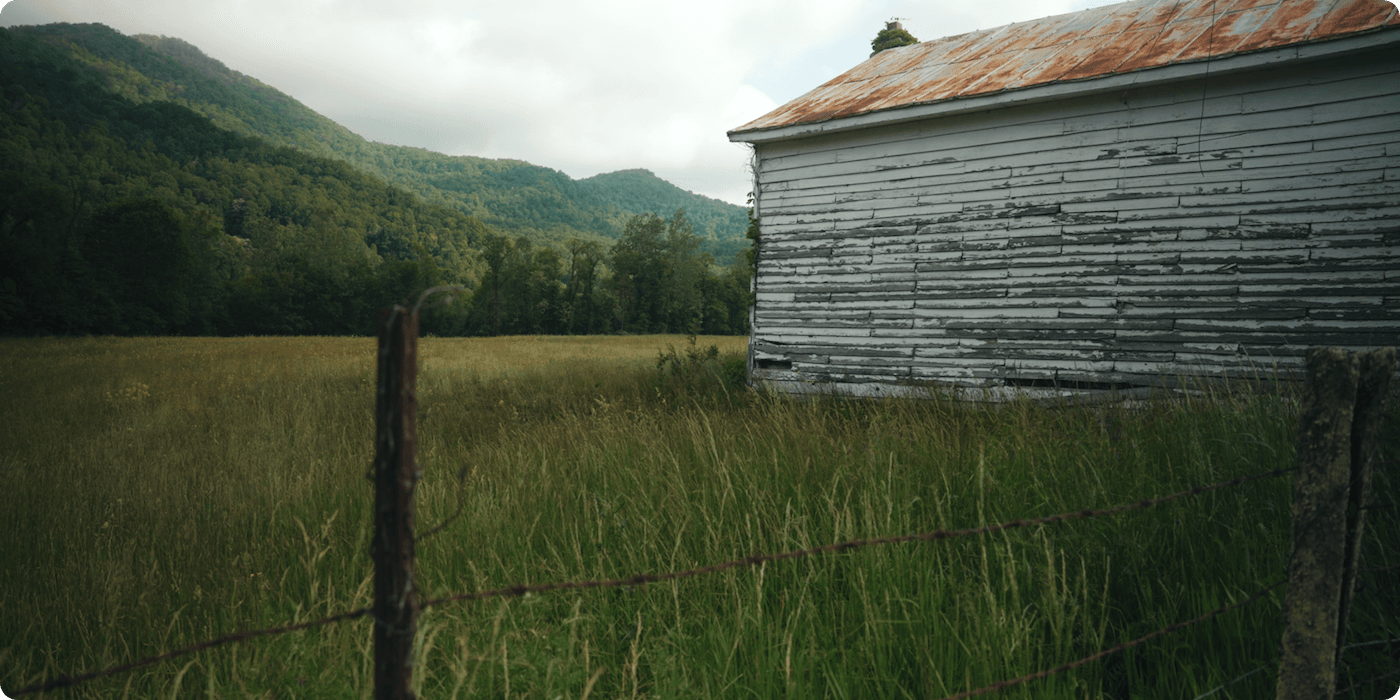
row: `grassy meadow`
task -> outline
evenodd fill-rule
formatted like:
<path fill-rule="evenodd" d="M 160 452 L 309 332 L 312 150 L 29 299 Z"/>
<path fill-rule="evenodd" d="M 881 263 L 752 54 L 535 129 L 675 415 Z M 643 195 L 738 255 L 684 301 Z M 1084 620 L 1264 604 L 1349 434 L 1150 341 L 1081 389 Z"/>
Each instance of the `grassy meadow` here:
<path fill-rule="evenodd" d="M 960 528 L 1126 503 L 1293 464 L 1296 403 L 1288 394 L 1228 390 L 1122 405 L 1047 408 L 1017 401 L 992 410 L 947 401 L 790 399 L 750 390 L 734 380 L 746 339 L 700 337 L 697 347 L 717 346 L 718 359 L 694 358 L 683 336 L 421 340 L 418 523 L 424 532 L 463 505 L 463 516 L 418 545 L 420 600 L 504 586 L 675 570 L 852 539 Z M 374 341 L 366 338 L 0 339 L 0 686 L 8 691 L 52 677 L 104 668 L 233 632 L 309 620 L 370 605 Z M 1289 548 L 1291 474 L 1115 516 L 930 543 L 905 543 L 777 562 L 670 583 L 440 605 L 420 616 L 414 682 L 420 698 L 939 698 L 1054 666 L 1238 601 L 1282 578 Z M 1273 698 L 1283 588 L 1249 606 L 1083 667 L 984 697 L 1194 699 L 1233 680 L 1213 698 Z M 205 651 L 52 694 L 64 698 L 370 698 L 371 622 L 361 619 Z M 1397 415 L 1393 401 L 1376 507 L 1368 517 L 1365 566 L 1400 565 L 1400 521 L 1395 510 Z M 1400 638 L 1394 570 L 1363 575 L 1350 628 L 1357 643 Z M 1390 641 L 1347 650 L 1340 687 L 1395 670 L 1400 643 Z M 1388 681 L 1339 698 L 1389 698 L 1397 684 Z"/>

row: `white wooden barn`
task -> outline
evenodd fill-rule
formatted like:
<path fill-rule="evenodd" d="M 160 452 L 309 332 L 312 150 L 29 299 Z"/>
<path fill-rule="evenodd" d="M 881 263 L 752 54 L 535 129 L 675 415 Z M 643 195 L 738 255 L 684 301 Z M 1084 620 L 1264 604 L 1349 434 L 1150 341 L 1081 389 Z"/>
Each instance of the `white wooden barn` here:
<path fill-rule="evenodd" d="M 783 387 L 889 394 L 932 383 L 984 387 L 1117 388 L 1175 382 L 1178 378 L 1297 371 L 1309 346 L 1400 346 L 1400 16 L 1386 0 L 1138 0 L 888 50 L 778 109 L 729 133 L 730 140 L 753 144 L 756 210 L 761 230 L 750 352 L 751 378 Z"/>

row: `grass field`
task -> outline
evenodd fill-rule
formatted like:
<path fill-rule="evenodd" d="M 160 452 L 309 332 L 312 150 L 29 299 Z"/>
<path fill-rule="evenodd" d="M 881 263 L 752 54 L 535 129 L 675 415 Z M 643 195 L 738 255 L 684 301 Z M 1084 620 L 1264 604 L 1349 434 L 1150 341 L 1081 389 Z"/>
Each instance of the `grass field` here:
<path fill-rule="evenodd" d="M 419 530 L 440 522 L 464 502 L 464 516 L 417 547 L 422 598 L 504 586 L 674 570 L 845 540 L 979 525 L 1125 503 L 1292 464 L 1295 414 L 1288 396 L 1226 392 L 1128 407 L 1043 408 L 1017 402 L 992 411 L 943 401 L 790 400 L 724 381 L 742 356 L 744 338 L 699 338 L 722 351 L 718 361 L 691 364 L 683 337 L 656 337 L 425 339 L 421 342 Z M 369 605 L 374 340 L 348 338 L 125 339 L 0 340 L 0 575 L 0 687 L 9 690 L 54 676 L 104 668 L 232 632 L 308 620 Z M 940 542 L 873 547 L 635 588 L 556 593 L 431 607 L 420 617 L 415 687 L 422 698 L 938 698 L 1058 665 L 1247 597 L 1282 578 L 1288 553 L 1291 478 L 1283 476 L 1127 514 Z M 59 692 L 74 698 L 341 698 L 370 696 L 371 622 L 363 619 L 207 651 Z M 987 696 L 1002 698 L 1193 698 L 1259 668 L 1213 697 L 1274 697 L 1281 590 L 1245 608 L 1080 668 Z M 1394 571 L 1364 575 L 1350 627 L 1357 642 L 1400 638 Z M 1365 566 L 1400 565 L 1394 464 L 1377 474 L 1378 508 L 1370 514 Z M 1349 649 L 1341 686 L 1395 670 L 1400 642 Z M 1393 403 L 1385 459 L 1400 457 Z M 1392 681 L 1344 697 L 1389 698 Z M 661 369 L 656 358 L 669 345 L 680 349 Z"/>

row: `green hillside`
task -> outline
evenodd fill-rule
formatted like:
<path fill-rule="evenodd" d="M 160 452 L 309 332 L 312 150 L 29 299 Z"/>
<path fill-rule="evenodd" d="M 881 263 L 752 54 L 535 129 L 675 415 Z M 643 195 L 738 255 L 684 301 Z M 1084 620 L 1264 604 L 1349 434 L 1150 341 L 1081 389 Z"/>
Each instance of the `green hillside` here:
<path fill-rule="evenodd" d="M 562 173 L 516 161 L 449 157 L 427 151 L 369 143 L 253 78 L 237 74 L 182 41 L 157 37 L 129 38 L 101 25 L 54 25 L 0 29 L 0 335 L 69 334 L 361 334 L 370 332 L 374 310 L 435 284 L 457 284 L 475 292 L 468 300 L 424 317 L 425 331 L 446 334 L 704 331 L 721 334 L 744 332 L 748 266 L 737 261 L 720 270 L 707 254 L 741 247 L 715 232 L 726 229 L 724 209 L 638 170 L 575 182 Z"/>
<path fill-rule="evenodd" d="M 143 35 L 132 37 L 153 51 L 145 52 L 96 30 L 58 34 L 75 46 L 75 53 L 104 72 L 113 90 L 133 100 L 170 100 L 203 114 L 224 128 L 316 155 L 343 160 L 366 172 L 414 192 L 427 200 L 475 217 L 493 229 L 513 236 L 526 235 L 537 243 L 561 243 L 572 237 L 596 240 L 616 240 L 629 215 L 651 213 L 667 216 L 683 206 L 705 247 L 719 261 L 728 261 L 743 245 L 747 218 L 744 208 L 690 193 L 644 170 L 627 170 L 575 181 L 562 172 L 516 160 L 444 155 L 424 149 L 382 144 L 366 140 L 263 83 L 232 70 L 181 39 Z"/>
<path fill-rule="evenodd" d="M 611 206 L 629 214 L 654 213 L 665 217 L 683 207 L 697 232 L 718 261 L 726 261 L 747 244 L 742 235 L 748 224 L 747 213 L 743 208 L 683 190 L 644 169 L 630 169 L 595 176 L 576 181 L 576 186 L 581 196 L 605 206 Z"/>
<path fill-rule="evenodd" d="M 141 84 L 133 71 L 109 64 L 90 71 L 92 59 L 58 37 L 73 30 L 90 43 L 145 57 L 154 73 L 182 71 L 183 67 L 102 26 L 0 30 L 0 315 L 2 333 L 366 333 L 374 308 L 400 298 L 432 280 L 474 285 L 482 268 L 474 248 L 489 231 L 480 221 L 445 207 L 434 206 L 343 163 L 227 131 L 174 100 L 135 99 L 106 89 L 110 75 L 121 73 L 126 85 Z M 160 89 L 149 80 L 146 97 Z"/>

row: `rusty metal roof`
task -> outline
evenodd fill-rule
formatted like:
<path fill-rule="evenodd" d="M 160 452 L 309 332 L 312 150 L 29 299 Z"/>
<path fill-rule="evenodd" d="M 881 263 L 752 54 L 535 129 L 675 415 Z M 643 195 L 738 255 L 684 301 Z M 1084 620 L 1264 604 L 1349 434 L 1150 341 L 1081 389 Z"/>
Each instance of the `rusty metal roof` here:
<path fill-rule="evenodd" d="M 1388 0 L 1139 0 L 983 30 L 884 51 L 814 90 L 729 133 L 733 135 L 832 120 L 886 110 L 1095 78 L 1334 39 L 1381 29 L 1400 28 L 1400 10 Z"/>

